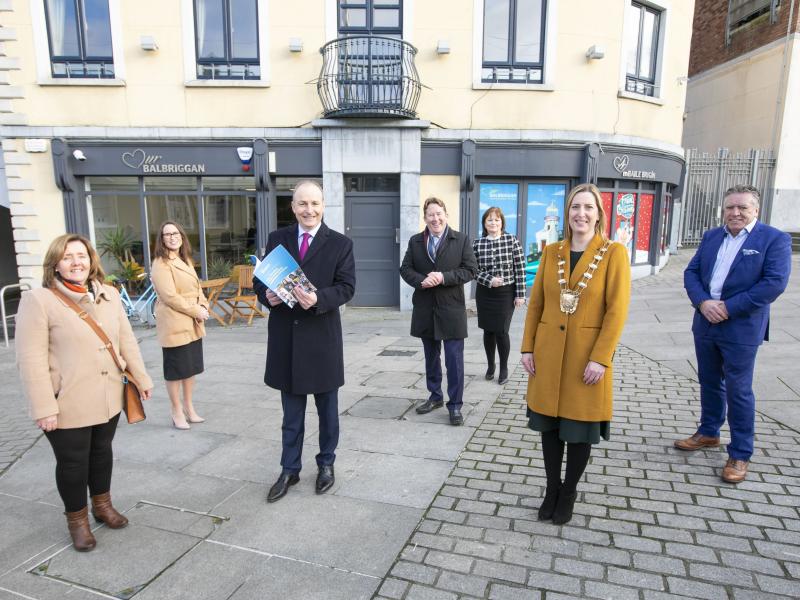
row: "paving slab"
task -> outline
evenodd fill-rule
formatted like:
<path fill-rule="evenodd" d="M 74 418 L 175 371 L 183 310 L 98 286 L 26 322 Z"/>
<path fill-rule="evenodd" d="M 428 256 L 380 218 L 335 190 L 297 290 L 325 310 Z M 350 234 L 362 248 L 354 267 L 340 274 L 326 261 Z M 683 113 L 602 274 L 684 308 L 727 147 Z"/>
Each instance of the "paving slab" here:
<path fill-rule="evenodd" d="M 409 533 L 421 518 L 422 510 L 393 504 L 387 504 L 327 494 L 322 496 L 314 494 L 314 476 L 301 476 L 301 481 L 291 489 L 286 498 L 265 508 L 263 486 L 249 485 L 214 509 L 219 513 L 228 516 L 230 520 L 218 529 L 209 539 L 229 544 L 367 575 L 383 576 Z"/>

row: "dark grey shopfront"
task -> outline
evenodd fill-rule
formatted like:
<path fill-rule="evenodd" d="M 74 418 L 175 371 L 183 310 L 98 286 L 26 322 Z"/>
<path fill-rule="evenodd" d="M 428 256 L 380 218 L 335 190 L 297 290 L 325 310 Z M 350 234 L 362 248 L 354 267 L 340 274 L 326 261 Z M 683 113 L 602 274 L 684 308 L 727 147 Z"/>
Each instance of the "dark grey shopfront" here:
<path fill-rule="evenodd" d="M 268 145 L 266 141 L 259 139 L 226 143 L 114 144 L 102 142 L 53 140 L 53 151 L 57 182 L 63 193 L 67 229 L 89 235 L 97 245 L 122 232 L 134 240 L 129 255 L 140 265 L 149 270 L 151 252 L 160 222 L 173 220 L 183 226 L 192 245 L 196 264 L 205 278 L 216 263 L 242 264 L 249 254 L 262 254 L 269 231 L 283 224 L 292 216 L 288 207 L 294 183 L 302 177 L 321 178 L 321 150 L 319 142 L 311 142 Z M 107 256 L 104 260 L 111 271 L 115 266 Z M 85 159 L 79 161 L 74 154 L 79 149 Z M 248 150 L 253 150 L 248 161 Z"/>

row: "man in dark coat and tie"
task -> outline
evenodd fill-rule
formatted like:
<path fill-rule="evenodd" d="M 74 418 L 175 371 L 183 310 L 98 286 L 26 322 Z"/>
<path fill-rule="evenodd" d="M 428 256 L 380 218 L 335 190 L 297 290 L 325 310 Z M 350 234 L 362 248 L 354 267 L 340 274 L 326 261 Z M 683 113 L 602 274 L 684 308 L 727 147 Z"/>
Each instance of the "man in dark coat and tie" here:
<path fill-rule="evenodd" d="M 448 227 L 446 207 L 441 199 L 431 197 L 426 200 L 424 206 L 425 230 L 411 237 L 400 271 L 402 279 L 414 288 L 411 335 L 422 339 L 425 356 L 427 388 L 430 393 L 429 399 L 415 408 L 417 413 L 424 414 L 443 406 L 441 357 L 441 348 L 443 343 L 447 372 L 449 421 L 454 426 L 463 425 L 462 409 L 464 385 L 464 340 L 467 336 L 467 319 L 463 286 L 475 277 L 478 267 L 469 237 Z"/>
<path fill-rule="evenodd" d="M 267 254 L 280 244 L 294 257 L 311 283 L 318 289 L 308 294 L 299 285 L 292 290 L 297 302 L 292 309 L 255 277 L 254 289 L 261 303 L 271 309 L 268 325 L 268 346 L 264 381 L 268 386 L 280 390 L 283 411 L 282 436 L 281 474 L 268 493 L 267 502 L 274 502 L 283 497 L 291 486 L 299 481 L 304 433 L 305 412 L 308 394 L 314 395 L 319 421 L 319 453 L 315 456 L 318 467 L 316 491 L 320 495 L 333 487 L 335 452 L 339 438 L 338 389 L 344 382 L 343 343 L 339 308 L 353 297 L 355 289 L 355 267 L 352 240 L 330 229 L 323 223 L 324 201 L 322 188 L 314 181 L 300 181 L 295 188 L 291 206 L 298 223 L 274 231 L 268 236 Z"/>
<path fill-rule="evenodd" d="M 676 448 L 687 451 L 719 446 L 720 430 L 727 417 L 732 442 L 727 447 L 728 459 L 721 473 L 723 481 L 736 484 L 745 479 L 754 447 L 755 417 L 755 398 L 752 385 L 756 354 L 761 342 L 768 339 L 770 306 L 787 287 L 791 266 L 791 242 L 788 234 L 758 221 L 760 193 L 757 189 L 748 185 L 738 185 L 726 190 L 723 201 L 723 226 L 707 231 L 684 273 L 685 288 L 695 310 L 692 328 L 696 351 L 700 387 L 701 415 L 698 429 L 691 437 L 673 442 Z"/>

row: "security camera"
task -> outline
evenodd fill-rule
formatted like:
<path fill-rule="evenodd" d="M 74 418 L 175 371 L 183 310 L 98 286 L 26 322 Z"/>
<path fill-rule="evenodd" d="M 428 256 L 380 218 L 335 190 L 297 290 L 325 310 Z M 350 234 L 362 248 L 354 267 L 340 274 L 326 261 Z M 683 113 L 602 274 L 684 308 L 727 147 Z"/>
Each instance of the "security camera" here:
<path fill-rule="evenodd" d="M 75 149 L 72 154 L 75 159 L 82 162 L 87 160 L 86 156 L 83 152 L 83 151 L 79 149 Z"/>

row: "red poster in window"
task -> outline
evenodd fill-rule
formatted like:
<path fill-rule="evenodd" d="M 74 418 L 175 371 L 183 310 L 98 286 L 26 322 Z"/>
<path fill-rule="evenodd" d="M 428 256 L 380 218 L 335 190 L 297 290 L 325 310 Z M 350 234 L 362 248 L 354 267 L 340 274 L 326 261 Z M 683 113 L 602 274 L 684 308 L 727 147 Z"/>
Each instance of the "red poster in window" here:
<path fill-rule="evenodd" d="M 652 214 L 654 198 L 654 194 L 640 194 L 638 209 L 638 226 L 636 246 L 637 250 L 649 252 L 652 224 Z"/>
<path fill-rule="evenodd" d="M 613 192 L 601 192 L 602 201 L 604 210 L 606 215 L 606 226 L 605 230 L 606 236 L 610 237 L 611 229 L 612 214 Z"/>

